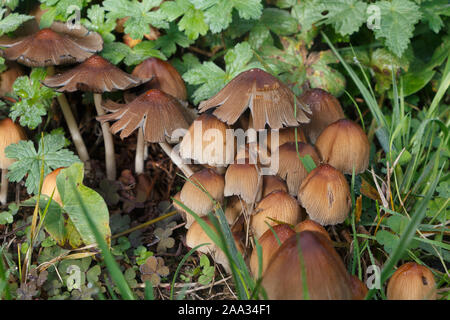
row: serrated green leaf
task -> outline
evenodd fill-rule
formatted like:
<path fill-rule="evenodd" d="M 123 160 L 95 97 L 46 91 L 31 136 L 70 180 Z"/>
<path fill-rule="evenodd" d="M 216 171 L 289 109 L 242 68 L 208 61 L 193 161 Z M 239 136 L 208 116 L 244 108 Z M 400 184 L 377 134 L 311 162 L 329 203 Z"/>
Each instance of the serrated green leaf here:
<path fill-rule="evenodd" d="M 169 28 L 169 29 L 165 31 L 165 35 L 159 37 L 155 42 L 155 48 L 159 49 L 165 56 L 169 57 L 176 52 L 177 46 L 178 45 L 184 48 L 188 47 L 189 45 L 193 43 L 193 40 L 189 39 L 184 33 L 180 32 L 175 22 L 171 22 Z"/>
<path fill-rule="evenodd" d="M 2 17 L 0 20 L 0 36 L 7 33 L 11 32 L 15 30 L 26 21 L 33 19 L 33 16 L 30 16 L 17 13 L 12 13 L 3 18 L 4 13 L 5 15 L 6 9 L 0 9 L 0 17 Z"/>

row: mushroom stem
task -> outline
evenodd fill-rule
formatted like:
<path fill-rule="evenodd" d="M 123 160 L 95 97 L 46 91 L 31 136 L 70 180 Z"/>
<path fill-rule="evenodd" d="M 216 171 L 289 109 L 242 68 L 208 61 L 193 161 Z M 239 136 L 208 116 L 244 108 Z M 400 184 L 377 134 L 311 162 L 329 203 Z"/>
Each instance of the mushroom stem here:
<path fill-rule="evenodd" d="M 72 138 L 74 144 L 81 161 L 86 163 L 89 159 L 89 155 L 74 117 L 66 97 L 62 92 L 57 98 L 59 104 L 63 113 L 65 119 Z M 54 67 L 50 65 L 47 69 L 47 75 L 50 76 L 54 74 Z"/>
<path fill-rule="evenodd" d="M 116 167 L 114 146 L 113 139 L 112 135 L 110 131 L 110 124 L 104 121 L 101 125 L 103 135 L 105 150 L 105 157 L 106 171 L 107 179 L 112 181 L 116 179 Z M 94 102 L 96 109 L 98 115 L 101 116 L 106 114 L 101 105 L 102 96 L 98 93 L 94 93 L 93 98 L 94 96 Z"/>
<path fill-rule="evenodd" d="M 159 144 L 163 150 L 178 167 L 185 175 L 187 177 L 189 177 L 194 173 L 192 169 L 186 164 L 184 164 L 180 156 L 180 155 L 173 151 L 172 147 L 167 143 L 165 142 L 160 142 Z"/>
<path fill-rule="evenodd" d="M 144 162 L 145 144 L 143 132 L 143 128 L 139 127 L 137 135 L 136 155 L 135 160 L 135 170 L 136 174 L 140 174 L 144 172 Z"/>
<path fill-rule="evenodd" d="M 1 176 L 0 195 L 0 202 L 2 205 L 6 205 L 7 201 L 8 183 L 7 174 L 8 170 L 3 168 Z"/>

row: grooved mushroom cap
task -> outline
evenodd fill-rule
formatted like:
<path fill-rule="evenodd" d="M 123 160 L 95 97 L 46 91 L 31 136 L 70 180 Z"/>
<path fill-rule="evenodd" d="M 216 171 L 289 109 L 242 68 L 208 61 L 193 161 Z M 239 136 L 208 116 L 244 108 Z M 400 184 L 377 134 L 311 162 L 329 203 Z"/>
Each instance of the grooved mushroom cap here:
<path fill-rule="evenodd" d="M 270 193 L 274 191 L 281 191 L 288 192 L 287 186 L 285 182 L 279 177 L 274 175 L 264 175 L 263 178 L 263 182 L 262 197 L 266 196 Z"/>
<path fill-rule="evenodd" d="M 294 235 L 287 239 L 272 257 L 270 262 L 265 272 L 261 285 L 266 291 L 269 300 L 303 300 L 304 298 L 302 279 L 302 270 L 300 262 L 298 245 L 300 247 L 306 273 L 307 286 L 310 299 L 315 300 L 351 300 L 353 296 L 350 277 L 340 257 L 335 250 L 328 239 L 319 233 L 309 231 L 305 231 Z"/>
<path fill-rule="evenodd" d="M 230 273 L 230 268 L 228 260 L 225 254 L 209 237 L 198 222 L 194 221 L 188 230 L 186 236 L 186 245 L 191 248 L 193 248 L 201 244 L 208 243 L 208 245 L 204 245 L 197 249 L 198 252 L 201 252 L 206 254 L 210 254 L 216 262 L 222 265 L 227 273 Z M 233 234 L 233 235 L 237 249 L 243 254 L 244 250 L 238 238 L 237 234 Z M 203 216 L 205 217 L 200 217 L 215 231 L 217 231 L 212 223 L 207 216 Z"/>
<path fill-rule="evenodd" d="M 413 262 L 407 262 L 397 269 L 390 279 L 387 288 L 387 296 L 388 300 L 436 300 L 437 296 L 436 284 L 432 272 L 426 267 Z"/>
<path fill-rule="evenodd" d="M 322 226 L 316 222 L 310 219 L 308 219 L 298 223 L 295 227 L 295 232 L 299 233 L 305 231 L 310 231 L 317 232 L 323 235 L 328 239 L 331 241 L 331 239 L 328 233 L 323 226 Z"/>
<path fill-rule="evenodd" d="M 229 225 L 231 226 L 235 223 L 236 223 L 238 218 L 242 212 L 243 210 L 242 204 L 242 200 L 237 197 L 238 196 L 233 196 L 229 198 L 228 197 L 225 209 L 225 216 Z"/>
<path fill-rule="evenodd" d="M 0 169 L 8 169 L 9 166 L 16 161 L 15 159 L 7 158 L 5 154 L 5 148 L 12 144 L 17 144 L 21 140 L 26 140 L 26 135 L 23 129 L 20 125 L 16 124 L 9 118 L 4 119 L 0 120 Z"/>
<path fill-rule="evenodd" d="M 320 153 L 324 162 L 329 164 L 346 174 L 352 174 L 353 165 L 355 168 L 355 174 L 362 173 L 368 168 L 370 148 L 368 138 L 360 126 L 349 120 L 341 119 L 331 124 L 321 133 L 316 142 L 316 146 Z"/>
<path fill-rule="evenodd" d="M 273 231 L 270 229 L 264 232 L 262 236 L 258 239 L 258 243 L 261 245 L 262 259 L 261 270 L 261 275 L 263 275 L 272 256 L 285 241 L 292 236 L 295 235 L 295 231 L 292 228 L 285 224 L 281 224 L 273 227 Z M 250 269 L 255 279 L 258 277 L 259 267 L 258 254 L 256 248 L 254 248 L 251 255 L 250 262 Z M 274 231 L 278 238 L 278 239 L 274 236 Z M 279 239 L 280 243 L 277 243 Z"/>
<path fill-rule="evenodd" d="M 100 122 L 119 120 L 112 125 L 110 130 L 114 135 L 121 130 L 120 138 L 124 139 L 134 132 L 138 127 L 142 127 L 145 140 L 149 142 L 164 142 L 167 137 L 171 137 L 173 131 L 182 128 L 186 129 L 188 125 L 181 112 L 181 107 L 177 99 L 157 89 L 152 89 L 137 97 L 136 99 L 120 108 L 120 104 L 112 103 L 107 103 L 103 106 L 107 109 L 116 111 L 112 113 L 97 117 Z"/>
<path fill-rule="evenodd" d="M 274 133 L 275 130 L 269 130 L 266 137 L 262 139 L 262 145 L 265 145 L 271 153 L 276 151 L 282 145 L 287 142 L 296 142 L 294 141 L 306 143 L 307 141 L 302 129 L 298 127 L 296 128 L 290 127 L 288 128 L 278 129 L 278 138 Z M 297 128 L 297 139 L 296 141 L 295 131 Z"/>
<path fill-rule="evenodd" d="M 274 191 L 265 197 L 259 202 L 254 211 L 254 214 L 251 218 L 251 227 L 256 238 L 261 237 L 264 232 L 270 229 L 267 223 L 271 226 L 277 225 L 280 222 L 295 225 L 300 219 L 300 208 L 296 200 L 286 192 L 280 191 Z"/>
<path fill-rule="evenodd" d="M 225 174 L 225 184 L 224 195 L 229 196 L 236 195 L 243 199 L 247 203 L 252 203 L 259 200 L 261 189 L 261 182 L 258 186 L 259 174 L 256 165 L 252 164 L 233 164 L 229 165 Z"/>
<path fill-rule="evenodd" d="M 260 69 L 255 68 L 243 72 L 230 81 L 226 86 L 213 97 L 208 100 L 201 102 L 199 106 L 201 112 L 217 107 L 213 113 L 215 116 L 229 124 L 234 124 L 245 111 L 250 108 L 254 130 L 264 130 L 266 122 L 271 129 L 279 129 L 288 126 L 296 126 L 300 123 L 308 123 L 309 119 L 306 114 L 310 112 L 309 108 L 297 102 L 297 111 L 295 117 L 294 110 L 294 94 L 289 88 L 276 78 L 268 73 Z"/>
<path fill-rule="evenodd" d="M 215 166 L 224 167 L 233 162 L 234 156 L 234 136 L 227 137 L 227 131 L 230 127 L 212 115 L 208 114 L 202 114 L 191 124 L 187 132 L 180 143 L 180 154 L 183 159 L 192 159 L 201 164 L 207 164 L 211 166 Z"/>
<path fill-rule="evenodd" d="M 143 82 L 149 79 L 142 80 L 123 71 L 119 68 L 112 64 L 107 60 L 97 55 L 93 55 L 79 65 L 65 72 L 47 78 L 42 82 L 45 86 L 56 89 L 59 92 L 65 92 L 84 91 L 98 93 L 109 92 L 128 89 L 139 85 Z"/>
<path fill-rule="evenodd" d="M 350 192 L 348 184 L 343 174 L 331 166 L 325 164 L 317 167 L 309 173 L 300 186 L 298 194 L 298 199 L 300 203 L 305 209 L 311 219 L 323 225 L 334 225 L 343 222 L 347 217 L 351 207 Z"/>
<path fill-rule="evenodd" d="M 100 34 L 88 30 L 81 25 L 77 28 L 72 29 L 68 28 L 66 24 L 61 22 L 54 22 L 50 28 L 42 29 L 34 34 L 14 39 L 6 37 L 0 38 L 0 47 L 6 47 L 2 51 L 4 59 L 13 60 L 30 67 L 43 67 L 57 65 L 70 64 L 82 62 L 96 52 L 101 51 L 103 47 L 103 40 Z"/>
<path fill-rule="evenodd" d="M 311 121 L 303 126 L 305 132 L 310 139 L 311 143 L 315 143 L 316 139 L 325 128 L 330 124 L 345 117 L 344 113 L 338 99 L 323 89 L 316 88 L 305 91 L 299 98 L 300 102 L 310 107 L 312 113 L 310 117 Z"/>
<path fill-rule="evenodd" d="M 44 195 L 46 195 L 50 198 L 53 192 L 53 196 L 52 200 L 59 204 L 62 208 L 63 204 L 60 195 L 57 188 L 56 180 L 58 175 L 63 168 L 58 168 L 53 171 L 46 176 L 43 181 L 41 193 Z"/>
<path fill-rule="evenodd" d="M 181 100 L 187 100 L 187 93 L 185 84 L 182 78 L 176 69 L 169 63 L 157 58 L 152 57 L 145 60 L 135 67 L 131 74 L 142 79 L 147 79 L 152 78 L 152 81 L 146 85 L 150 88 L 159 89 Z"/>
<path fill-rule="evenodd" d="M 182 203 L 198 215 L 203 216 L 207 215 L 214 207 L 214 203 L 203 190 L 206 189 L 212 198 L 221 203 L 223 202 L 224 194 L 224 177 L 218 174 L 213 169 L 202 169 L 191 176 L 190 181 L 186 181 L 181 189 L 180 198 Z M 195 219 L 188 213 L 186 217 L 188 227 Z"/>
<path fill-rule="evenodd" d="M 296 196 L 302 182 L 306 177 L 309 174 L 298 156 L 305 157 L 306 155 L 310 155 L 315 164 L 318 165 L 320 161 L 320 158 L 314 146 L 302 142 L 298 142 L 298 154 L 295 142 L 287 142 L 278 148 L 279 155 L 278 176 L 285 180 L 290 194 Z"/>

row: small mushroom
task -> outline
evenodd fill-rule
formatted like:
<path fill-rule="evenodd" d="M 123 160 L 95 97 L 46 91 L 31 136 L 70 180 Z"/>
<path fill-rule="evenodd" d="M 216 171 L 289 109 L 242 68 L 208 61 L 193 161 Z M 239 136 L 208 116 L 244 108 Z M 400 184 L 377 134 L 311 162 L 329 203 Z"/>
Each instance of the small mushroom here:
<path fill-rule="evenodd" d="M 145 81 L 124 72 L 99 55 L 93 55 L 79 65 L 63 73 L 48 77 L 43 82 L 44 85 L 55 89 L 59 92 L 71 92 L 78 91 L 93 92 L 94 96 L 94 102 L 98 115 L 101 116 L 105 114 L 101 104 L 102 98 L 101 94 L 105 92 L 110 92 L 127 89 L 138 85 Z M 102 123 L 102 130 L 105 148 L 105 158 L 107 178 L 110 180 L 116 180 L 116 165 L 113 139 L 110 131 L 110 127 L 108 123 Z"/>
<path fill-rule="evenodd" d="M 266 196 L 270 193 L 274 191 L 281 191 L 288 192 L 288 189 L 286 184 L 284 180 L 283 181 L 280 177 L 273 175 L 264 175 L 263 178 L 263 182 L 262 197 Z"/>
<path fill-rule="evenodd" d="M 242 164 L 233 164 L 229 165 L 226 171 L 225 176 L 225 184 L 224 195 L 227 196 L 237 195 L 241 198 L 248 204 L 254 203 L 254 202 L 259 200 L 261 196 L 261 189 L 262 185 L 259 181 L 261 178 L 259 174 L 257 166 L 253 164 L 246 163 Z"/>
<path fill-rule="evenodd" d="M 252 127 L 256 130 L 264 130 L 266 122 L 271 129 L 280 129 L 287 126 L 296 126 L 300 123 L 305 123 L 309 122 L 309 117 L 305 114 L 310 112 L 309 108 L 297 102 L 296 116 L 295 113 L 294 94 L 285 84 L 270 74 L 258 68 L 255 68 L 241 73 L 233 79 L 220 91 L 214 96 L 208 100 L 201 102 L 199 106 L 200 112 L 204 112 L 212 108 L 217 107 L 212 114 L 232 126 L 249 107 L 253 121 Z"/>
<path fill-rule="evenodd" d="M 295 226 L 294 230 L 298 233 L 305 231 L 310 231 L 317 232 L 323 235 L 328 239 L 331 241 L 331 239 L 328 233 L 323 226 L 322 226 L 316 222 L 310 219 L 306 219 Z"/>
<path fill-rule="evenodd" d="M 225 254 L 209 237 L 198 222 L 194 221 L 187 231 L 186 238 L 186 245 L 191 248 L 193 248 L 201 244 L 207 243 L 196 250 L 198 251 L 207 254 L 211 255 L 215 261 L 217 263 L 222 265 L 227 273 L 231 273 L 229 262 Z M 238 250 L 242 254 L 244 250 L 238 238 L 237 234 L 233 234 L 236 246 Z M 206 217 L 201 217 L 216 233 L 217 231 L 211 221 Z"/>
<path fill-rule="evenodd" d="M 293 225 L 297 224 L 300 219 L 300 208 L 296 200 L 286 192 L 282 191 L 274 191 L 262 199 L 257 205 L 251 218 L 251 228 L 255 237 L 259 239 L 266 230 L 270 229 L 269 225 L 272 226 L 282 223 Z"/>
<path fill-rule="evenodd" d="M 345 117 L 344 113 L 338 99 L 323 89 L 315 88 L 306 91 L 299 97 L 299 101 L 303 104 L 308 106 L 311 110 L 310 122 L 303 125 L 304 130 L 312 143 L 315 143 L 317 138 L 324 129 L 330 124 Z"/>
<path fill-rule="evenodd" d="M 436 284 L 434 278 L 433 273 L 426 267 L 413 262 L 407 262 L 397 269 L 390 279 L 387 288 L 387 296 L 388 300 L 436 300 L 437 296 Z"/>
<path fill-rule="evenodd" d="M 344 175 L 339 171 L 329 165 L 324 164 L 319 166 L 310 172 L 307 177 L 303 180 L 298 192 L 298 199 L 302 207 L 304 207 L 310 218 L 322 225 L 334 225 L 343 222 L 347 217 L 351 207 L 350 192 L 349 187 Z"/>
<path fill-rule="evenodd" d="M 178 153 L 175 152 L 166 141 L 166 137 L 171 137 L 174 131 L 182 128 L 187 129 L 188 125 L 181 112 L 178 100 L 171 96 L 157 89 L 152 89 L 140 95 L 133 101 L 125 105 L 108 102 L 103 107 L 114 112 L 96 118 L 101 122 L 118 120 L 110 128 L 113 134 L 120 132 L 120 138 L 123 139 L 129 136 L 138 128 L 143 132 L 138 132 L 138 139 L 136 155 L 136 173 L 142 173 L 144 168 L 144 140 L 153 143 L 158 143 L 163 150 L 182 171 L 188 177 L 192 175 L 192 170 L 183 162 Z"/>
<path fill-rule="evenodd" d="M 317 232 L 305 231 L 296 234 L 287 239 L 272 257 L 266 270 L 261 284 L 270 300 L 301 300 L 305 299 L 303 279 L 305 279 L 310 300 L 351 300 L 353 296 L 350 277 L 340 257 L 326 237 Z M 302 272 L 302 266 L 304 266 L 305 273 Z"/>
<path fill-rule="evenodd" d="M 354 166 L 355 170 L 355 174 L 362 173 L 368 168 L 370 148 L 368 138 L 360 126 L 350 120 L 342 119 L 331 124 L 322 131 L 316 142 L 316 146 L 320 153 L 324 162 L 329 164 L 342 172 L 346 174 L 352 174 Z"/>
<path fill-rule="evenodd" d="M 209 114 L 202 114 L 192 123 L 180 144 L 180 154 L 183 159 L 192 159 L 201 164 L 206 164 L 210 166 L 224 167 L 233 162 L 234 156 L 234 138 L 232 134 L 228 138 L 229 126 L 222 122 L 214 116 Z"/>
<path fill-rule="evenodd" d="M 353 295 L 353 300 L 364 300 L 368 292 L 368 288 L 367 287 L 357 276 L 353 275 L 351 275 L 351 283 Z"/>
<path fill-rule="evenodd" d="M 295 235 L 295 231 L 289 226 L 285 224 L 279 224 L 281 225 L 276 225 L 271 229 L 269 229 L 263 233 L 263 234 L 258 240 L 259 245 L 261 246 L 262 257 L 261 272 L 262 277 L 270 260 L 273 255 L 285 241 L 293 235 Z M 259 273 L 259 265 L 257 249 L 254 248 L 251 255 L 250 260 L 250 269 L 254 277 L 257 278 Z"/>
<path fill-rule="evenodd" d="M 296 142 L 286 142 L 278 148 L 279 156 L 278 174 L 282 179 L 286 181 L 288 188 L 290 194 L 294 196 L 297 195 L 299 187 L 308 174 L 308 172 L 304 166 L 300 157 L 310 156 L 316 165 L 320 163 L 320 158 L 314 146 L 302 142 L 298 142 L 296 147 Z"/>
<path fill-rule="evenodd" d="M 0 120 L 0 168 L 2 171 L 1 179 L 0 196 L 0 203 L 4 206 L 7 202 L 8 184 L 8 180 L 7 175 L 9 166 L 15 162 L 16 160 L 6 157 L 5 150 L 9 145 L 18 143 L 21 140 L 26 140 L 26 135 L 22 127 L 14 123 L 9 117 L 4 119 Z"/>
<path fill-rule="evenodd" d="M 191 176 L 190 181 L 186 181 L 183 186 L 180 193 L 180 198 L 182 203 L 199 216 L 206 216 L 214 207 L 214 203 L 205 191 L 206 190 L 215 201 L 222 203 L 224 198 L 224 177 L 218 174 L 213 169 L 202 169 Z M 191 214 L 186 214 L 186 228 L 189 228 L 195 219 Z"/>
<path fill-rule="evenodd" d="M 46 176 L 43 181 L 41 192 L 41 194 L 51 197 L 53 192 L 53 195 L 52 200 L 59 204 L 62 208 L 63 205 L 62 200 L 58 191 L 56 181 L 57 177 L 62 169 L 65 169 L 63 168 L 58 168 L 53 171 L 47 175 Z"/>
<path fill-rule="evenodd" d="M 306 143 L 307 141 L 304 133 L 302 129 L 298 127 L 294 128 L 295 127 L 288 127 L 290 128 L 285 128 L 277 130 L 268 130 L 266 137 L 259 143 L 266 146 L 268 150 L 272 153 L 276 151 L 280 146 L 287 142 L 296 142 L 294 141 Z M 278 130 L 278 138 L 274 133 Z M 295 131 L 297 131 L 297 136 L 295 132 Z"/>

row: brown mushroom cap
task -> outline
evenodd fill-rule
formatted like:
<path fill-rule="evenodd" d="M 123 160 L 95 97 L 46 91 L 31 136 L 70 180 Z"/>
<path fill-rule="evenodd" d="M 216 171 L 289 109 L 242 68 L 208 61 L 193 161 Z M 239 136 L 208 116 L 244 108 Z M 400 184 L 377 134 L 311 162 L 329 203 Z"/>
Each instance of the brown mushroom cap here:
<path fill-rule="evenodd" d="M 97 55 L 93 55 L 79 65 L 63 73 L 48 77 L 42 82 L 45 86 L 56 89 L 59 92 L 65 92 L 84 91 L 98 93 L 109 92 L 128 89 L 139 85 L 144 81 L 148 81 L 148 79 L 144 80 L 126 73 L 119 68 L 112 64 L 107 60 Z"/>
<path fill-rule="evenodd" d="M 120 136 L 122 140 L 127 137 L 139 127 L 142 127 L 145 140 L 149 142 L 164 142 L 166 138 L 171 136 L 174 130 L 182 128 L 186 129 L 188 125 L 181 112 L 181 107 L 177 99 L 157 89 L 152 89 L 144 93 L 128 104 L 118 108 L 118 110 L 112 113 L 97 117 L 101 122 L 117 120 L 111 127 L 111 131 L 114 135 L 121 130 Z M 115 107 L 119 104 L 111 104 Z M 108 104 L 104 106 L 108 109 Z"/>
<path fill-rule="evenodd" d="M 437 296 L 436 284 L 432 272 L 426 267 L 413 262 L 407 262 L 397 269 L 390 279 L 387 288 L 387 296 L 388 300 L 436 300 Z"/>
<path fill-rule="evenodd" d="M 147 79 L 152 78 L 152 81 L 148 85 L 150 88 L 159 89 L 181 100 L 187 100 L 187 93 L 185 84 L 181 76 L 175 68 L 169 63 L 157 58 L 152 57 L 145 60 L 135 67 L 135 68 L 131 74 L 142 79 Z"/>
<path fill-rule="evenodd" d="M 350 120 L 342 119 L 331 124 L 321 133 L 316 142 L 316 146 L 320 153 L 324 162 L 329 164 L 346 174 L 352 174 L 353 167 L 355 167 L 355 174 L 363 172 L 368 168 L 370 149 L 368 138 L 360 126 Z"/>
<path fill-rule="evenodd" d="M 82 62 L 96 52 L 101 51 L 103 46 L 103 40 L 99 33 L 89 31 L 85 27 L 81 26 L 71 29 L 64 23 L 60 22 L 54 22 L 50 28 L 43 29 L 31 35 L 14 39 L 3 37 L 0 40 L 0 47 L 6 47 L 2 51 L 4 59 L 13 60 L 30 67 L 41 67 L 57 65 L 70 64 Z"/>
<path fill-rule="evenodd" d="M 253 129 L 260 130 L 264 129 L 266 123 L 273 129 L 280 129 L 286 126 L 296 126 L 300 123 L 305 123 L 310 121 L 305 112 L 310 113 L 309 108 L 297 102 L 298 108 L 296 118 L 294 112 L 294 94 L 289 88 L 276 78 L 263 70 L 255 68 L 241 73 L 232 80 L 220 91 L 213 97 L 206 101 L 201 102 L 199 106 L 201 113 L 217 106 L 213 114 L 223 121 L 229 124 L 234 124 L 247 108 L 250 108 L 253 121 Z"/>
<path fill-rule="evenodd" d="M 188 230 L 186 237 L 186 244 L 188 247 L 193 248 L 201 244 L 208 243 L 208 244 L 200 247 L 197 251 L 211 255 L 216 262 L 222 265 L 227 273 L 230 273 L 230 269 L 229 262 L 225 254 L 209 237 L 198 222 L 194 221 Z M 244 250 L 238 238 L 237 234 L 233 234 L 236 246 L 239 252 L 243 253 Z M 206 217 L 200 217 L 215 231 L 216 231 L 215 227 L 210 220 Z"/>
<path fill-rule="evenodd" d="M 181 189 L 180 198 L 182 203 L 198 215 L 203 216 L 207 215 L 214 207 L 214 203 L 203 190 L 203 188 L 207 190 L 211 197 L 221 204 L 223 202 L 224 194 L 224 177 L 218 174 L 213 169 L 202 169 L 191 176 L 190 181 L 186 181 Z M 187 225 L 188 228 L 195 219 L 189 212 L 186 217 Z"/>
<path fill-rule="evenodd" d="M 63 204 L 60 195 L 57 188 L 56 180 L 58 175 L 63 168 L 58 168 L 53 171 L 46 176 L 43 181 L 42 187 L 41 194 L 46 195 L 51 198 L 53 192 L 53 196 L 52 200 L 59 204 L 62 208 Z"/>
<path fill-rule="evenodd" d="M 331 239 L 328 233 L 323 226 L 322 226 L 316 222 L 310 219 L 306 219 L 295 226 L 295 232 L 299 233 L 305 231 L 310 231 L 317 232 L 323 235 L 328 239 L 331 241 Z"/>
<path fill-rule="evenodd" d="M 225 216 L 229 225 L 231 226 L 235 223 L 236 223 L 238 218 L 241 214 L 243 210 L 242 201 L 239 197 L 235 196 L 232 196 L 227 199 L 225 210 Z"/>
<path fill-rule="evenodd" d="M 296 142 L 294 141 L 306 143 L 307 141 L 304 133 L 302 129 L 298 127 L 296 128 L 291 127 L 278 130 L 278 141 L 274 141 L 272 144 L 272 139 L 276 140 L 273 131 L 275 130 L 268 130 L 267 136 L 259 143 L 266 146 L 271 153 L 276 151 L 280 146 L 287 142 Z M 297 128 L 297 139 L 296 141 L 295 131 Z"/>
<path fill-rule="evenodd" d="M 280 177 L 273 175 L 264 175 L 263 178 L 263 182 L 262 197 L 266 196 L 270 193 L 274 191 L 281 191 L 288 192 L 287 186 L 285 182 Z"/>
<path fill-rule="evenodd" d="M 273 229 L 268 229 L 258 240 L 259 245 L 261 245 L 262 256 L 261 275 L 263 275 L 272 256 L 285 241 L 296 233 L 292 228 L 285 224 L 281 224 L 279 225 L 275 225 Z M 259 265 L 258 256 L 256 248 L 254 248 L 250 260 L 250 269 L 254 277 L 257 278 L 259 269 Z M 280 243 L 278 243 L 277 239 L 274 234 L 274 231 L 277 236 Z"/>
<path fill-rule="evenodd" d="M 300 203 L 305 209 L 311 219 L 323 225 L 334 225 L 343 222 L 347 217 L 351 207 L 350 192 L 348 184 L 343 174 L 331 166 L 326 164 L 319 166 L 310 172 L 307 177 L 303 180 L 298 192 L 298 199 Z"/>
<path fill-rule="evenodd" d="M 297 224 L 300 219 L 300 208 L 296 200 L 286 192 L 280 191 L 274 191 L 265 197 L 259 202 L 254 211 L 254 214 L 251 218 L 251 228 L 255 237 L 257 238 L 261 237 L 263 233 L 270 229 L 268 225 L 273 226 L 278 224 L 276 221 L 293 225 Z"/>
<path fill-rule="evenodd" d="M 201 164 L 207 164 L 213 166 L 217 166 L 224 167 L 233 162 L 234 156 L 234 138 L 232 134 L 229 138 L 227 135 L 227 131 L 230 127 L 212 115 L 208 114 L 202 114 L 192 123 L 180 144 L 180 154 L 183 159 L 192 159 Z"/>
<path fill-rule="evenodd" d="M 322 131 L 330 124 L 345 117 L 344 113 L 338 99 L 323 89 L 316 88 L 305 91 L 299 98 L 300 102 L 310 107 L 312 113 L 310 117 L 311 121 L 303 126 L 304 129 L 311 142 L 314 143 Z"/>
<path fill-rule="evenodd" d="M 290 195 L 296 196 L 302 182 L 306 177 L 309 174 L 298 156 L 304 157 L 309 154 L 317 166 L 320 162 L 320 158 L 314 146 L 302 142 L 298 142 L 298 154 L 295 142 L 287 142 L 280 146 L 278 150 L 279 154 L 279 159 L 278 174 L 282 179 L 286 181 Z"/>
<path fill-rule="evenodd" d="M 262 183 L 258 184 L 259 179 L 260 179 L 258 170 L 256 165 L 250 164 L 233 164 L 229 165 L 225 174 L 225 184 L 224 195 L 229 196 L 236 195 L 242 198 L 245 202 L 249 204 L 259 200 L 261 189 Z"/>
<path fill-rule="evenodd" d="M 335 250 L 328 239 L 319 233 L 309 231 L 305 231 L 298 234 L 293 235 L 283 243 L 273 256 L 265 272 L 261 285 L 266 291 L 267 295 L 270 300 L 300 300 L 304 299 L 303 285 L 302 280 L 302 270 L 300 262 L 299 250 L 298 246 L 300 246 L 302 259 L 306 272 L 306 278 L 308 291 L 310 299 L 315 300 L 349 300 L 353 298 L 353 294 L 351 288 L 350 277 L 340 257 Z"/>
<path fill-rule="evenodd" d="M 20 125 L 16 124 L 9 118 L 4 119 L 0 120 L 0 169 L 8 169 L 9 166 L 16 161 L 15 159 L 7 158 L 5 154 L 5 148 L 12 144 L 16 144 L 21 140 L 27 140 L 26 135 L 23 129 Z"/>
<path fill-rule="evenodd" d="M 351 283 L 353 295 L 353 300 L 364 300 L 368 292 L 368 288 L 367 287 L 357 276 L 353 275 L 351 275 Z"/>

